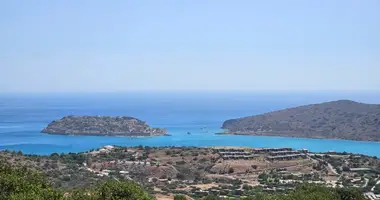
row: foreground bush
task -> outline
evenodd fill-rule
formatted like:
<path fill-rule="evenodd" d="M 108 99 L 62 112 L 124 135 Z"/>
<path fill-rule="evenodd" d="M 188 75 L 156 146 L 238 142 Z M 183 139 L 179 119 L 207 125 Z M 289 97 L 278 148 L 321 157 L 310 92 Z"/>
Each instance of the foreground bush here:
<path fill-rule="evenodd" d="M 13 168 L 9 166 L 4 164 L 0 164 L 0 200 L 17 199 L 25 200 L 28 199 L 49 199 L 53 200 L 57 199 L 61 199 L 62 193 L 51 188 L 50 186 L 44 178 L 44 177 L 39 174 L 26 169 L 27 168 Z"/>
<path fill-rule="evenodd" d="M 174 198 L 174 200 L 187 200 L 185 196 L 183 195 L 175 195 Z"/>
<path fill-rule="evenodd" d="M 249 200 L 366 200 L 362 193 L 356 189 L 338 189 L 326 187 L 322 185 L 308 184 L 303 184 L 298 186 L 294 190 L 287 194 L 270 195 L 268 194 L 258 194 L 254 196 L 246 197 L 240 199 Z M 211 195 L 204 198 L 203 200 L 217 200 L 218 198 Z"/>
<path fill-rule="evenodd" d="M 5 164 L 0 164 L 0 200 L 149 200 L 153 199 L 137 184 L 131 181 L 121 182 L 115 180 L 107 181 L 92 189 L 70 191 L 65 193 L 62 191 L 52 188 L 44 178 L 44 177 L 37 173 L 25 168 L 13 168 Z"/>

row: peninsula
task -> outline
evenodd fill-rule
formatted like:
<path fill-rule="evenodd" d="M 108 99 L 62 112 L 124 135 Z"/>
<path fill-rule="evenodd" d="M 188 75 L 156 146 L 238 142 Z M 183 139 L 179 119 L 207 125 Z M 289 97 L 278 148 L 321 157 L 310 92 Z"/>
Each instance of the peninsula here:
<path fill-rule="evenodd" d="M 59 120 L 56 120 L 52 122 L 45 128 L 40 132 L 49 134 L 72 135 L 85 135 L 108 136 L 142 136 L 146 137 L 164 135 L 168 132 L 164 129 L 156 128 L 152 128 L 145 122 L 136 118 L 123 116 L 124 117 L 97 116 L 66 116 Z"/>
<path fill-rule="evenodd" d="M 309 105 L 286 109 L 253 116 L 235 119 L 231 119 L 224 122 L 222 126 L 226 134 L 252 135 L 267 136 L 278 136 L 291 137 L 314 138 L 339 139 L 351 140 L 374 141 L 380 141 L 380 105 L 360 103 L 348 100 L 340 100 L 336 101 Z"/>

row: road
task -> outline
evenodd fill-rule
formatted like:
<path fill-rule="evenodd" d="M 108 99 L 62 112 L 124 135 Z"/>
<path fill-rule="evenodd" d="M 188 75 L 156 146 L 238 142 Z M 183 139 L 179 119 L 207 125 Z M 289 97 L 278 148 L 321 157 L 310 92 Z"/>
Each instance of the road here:
<path fill-rule="evenodd" d="M 332 165 L 326 161 L 322 159 L 317 158 L 315 159 L 311 158 L 312 155 L 314 155 L 309 153 L 308 155 L 310 159 L 314 160 L 315 161 L 326 162 L 327 164 L 327 166 L 332 173 L 337 176 L 339 175 Z"/>
<path fill-rule="evenodd" d="M 361 187 L 363 188 L 367 187 L 369 180 L 368 178 L 363 179 L 365 180 L 365 182 L 363 186 Z"/>
<path fill-rule="evenodd" d="M 331 164 L 327 162 L 327 165 L 328 167 L 334 175 L 339 175 L 336 170 Z"/>

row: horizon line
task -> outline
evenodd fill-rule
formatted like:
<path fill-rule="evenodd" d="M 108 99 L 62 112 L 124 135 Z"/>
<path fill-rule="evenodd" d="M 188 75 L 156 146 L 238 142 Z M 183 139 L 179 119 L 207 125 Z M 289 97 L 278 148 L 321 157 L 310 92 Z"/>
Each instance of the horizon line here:
<path fill-rule="evenodd" d="M 380 90 L 124 90 L 122 91 L 37 91 L 33 92 L 25 91 L 9 91 L 1 92 L 0 90 L 0 95 L 27 94 L 37 94 L 35 95 L 42 94 L 117 94 L 140 93 L 210 93 L 208 92 L 217 93 L 257 93 L 261 94 L 270 93 L 270 94 L 277 93 L 298 93 L 311 94 L 326 93 L 324 94 L 333 93 L 357 93 L 355 94 L 362 93 L 372 93 L 370 94 L 379 93 L 380 95 Z"/>

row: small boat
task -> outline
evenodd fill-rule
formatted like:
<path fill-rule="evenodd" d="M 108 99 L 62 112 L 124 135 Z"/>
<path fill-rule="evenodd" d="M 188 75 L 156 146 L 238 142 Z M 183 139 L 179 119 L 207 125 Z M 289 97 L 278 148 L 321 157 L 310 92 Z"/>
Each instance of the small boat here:
<path fill-rule="evenodd" d="M 188 132 L 186 133 L 189 135 L 192 133 Z"/>

